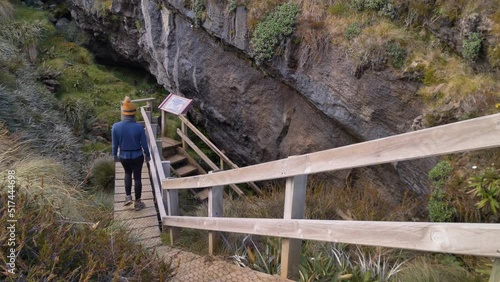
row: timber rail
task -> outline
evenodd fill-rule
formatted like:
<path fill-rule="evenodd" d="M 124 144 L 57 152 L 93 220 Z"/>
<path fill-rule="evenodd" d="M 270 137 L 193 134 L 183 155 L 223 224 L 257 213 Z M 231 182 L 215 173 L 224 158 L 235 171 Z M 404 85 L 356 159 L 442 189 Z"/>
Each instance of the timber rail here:
<path fill-rule="evenodd" d="M 188 228 L 208 230 L 208 254 L 213 255 L 217 232 L 230 232 L 278 237 L 282 237 L 281 278 L 296 278 L 298 274 L 302 240 L 313 240 L 437 252 L 491 257 L 495 259 L 490 282 L 500 281 L 500 224 L 472 223 L 393 222 L 330 220 L 304 220 L 305 201 L 307 178 L 309 174 L 388 163 L 496 147 L 500 147 L 500 114 L 492 115 L 407 133 L 318 152 L 296 156 L 251 166 L 184 178 L 169 178 L 164 171 L 168 171 L 168 163 L 162 162 L 154 141 L 156 129 L 151 123 L 151 114 L 143 108 L 141 111 L 144 118 L 152 153 L 150 165 L 154 186 L 162 188 L 155 195 L 166 204 L 166 209 L 160 210 L 161 220 L 164 230 L 169 232 L 170 242 L 175 242 L 179 235 L 178 228 Z M 255 182 L 274 179 L 286 179 L 284 213 L 284 219 L 240 218 L 223 218 L 223 186 L 241 183 Z M 195 188 L 209 188 L 208 205 L 208 217 L 197 217 L 179 216 L 178 190 Z"/>

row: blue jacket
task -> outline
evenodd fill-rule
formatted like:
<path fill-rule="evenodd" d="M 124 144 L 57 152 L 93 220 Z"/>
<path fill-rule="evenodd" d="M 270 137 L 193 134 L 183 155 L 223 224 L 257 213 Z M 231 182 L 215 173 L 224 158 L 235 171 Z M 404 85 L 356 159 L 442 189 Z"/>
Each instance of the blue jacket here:
<path fill-rule="evenodd" d="M 116 157 L 119 149 L 119 155 L 118 155 L 120 159 L 132 159 L 140 157 L 144 154 L 146 158 L 150 158 L 150 154 L 144 128 L 142 125 L 137 123 L 133 120 L 127 120 L 115 123 L 112 127 L 112 155 Z"/>

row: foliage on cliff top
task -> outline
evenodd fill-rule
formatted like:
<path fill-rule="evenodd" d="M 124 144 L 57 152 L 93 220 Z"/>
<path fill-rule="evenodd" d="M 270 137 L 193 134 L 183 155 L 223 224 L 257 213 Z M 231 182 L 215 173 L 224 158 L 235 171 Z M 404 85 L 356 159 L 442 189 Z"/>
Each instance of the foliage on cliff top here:
<path fill-rule="evenodd" d="M 500 84 L 497 78 L 500 64 L 500 14 L 497 0 L 475 1 L 449 0 L 437 1 L 371 0 L 295 0 L 287 3 L 296 3 L 300 9 L 293 41 L 297 69 L 312 67 L 317 60 L 325 61 L 324 55 L 330 50 L 343 53 L 357 66 L 353 69 L 362 69 L 361 73 L 353 72 L 359 79 L 365 70 L 373 69 L 379 72 L 393 66 L 395 75 L 402 79 L 420 82 L 424 84 L 419 93 L 427 104 L 430 121 L 426 126 L 430 126 L 498 112 L 495 106 L 499 101 Z M 252 31 L 267 19 L 263 16 L 285 1 L 275 0 L 260 1 L 250 0 L 245 4 L 248 9 L 248 25 Z M 263 49 L 266 60 L 273 57 L 276 48 Z M 461 104 L 448 113 L 442 110 L 456 104 Z M 451 115 L 453 118 L 440 120 L 439 115 Z M 453 33 L 453 38 L 445 35 Z"/>
<path fill-rule="evenodd" d="M 257 24 L 250 43 L 252 48 L 255 53 L 255 58 L 257 62 L 262 62 L 270 59 L 274 56 L 276 49 L 284 38 L 292 34 L 296 19 L 300 11 L 298 5 L 290 3 L 286 3 L 277 7 L 276 10 L 269 14 L 265 19 L 265 20 Z"/>

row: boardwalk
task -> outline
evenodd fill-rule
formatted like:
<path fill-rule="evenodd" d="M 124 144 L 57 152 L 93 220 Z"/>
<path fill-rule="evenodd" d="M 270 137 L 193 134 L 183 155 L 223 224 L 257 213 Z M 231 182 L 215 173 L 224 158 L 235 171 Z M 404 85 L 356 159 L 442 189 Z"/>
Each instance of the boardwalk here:
<path fill-rule="evenodd" d="M 143 188 L 142 198 L 147 207 L 140 211 L 134 211 L 133 205 L 125 207 L 123 205 L 125 197 L 124 180 L 124 171 L 121 163 L 115 163 L 115 170 L 114 219 L 122 222 L 131 232 L 133 237 L 147 249 L 157 253 L 160 258 L 167 260 L 172 260 L 172 266 L 176 271 L 172 281 L 204 282 L 213 281 L 233 281 L 237 282 L 252 281 L 289 281 L 276 276 L 272 276 L 245 268 L 240 267 L 216 257 L 201 256 L 164 245 L 161 241 L 160 236 L 161 233 L 153 194 L 153 189 L 146 164 L 144 165 L 142 174 Z"/>

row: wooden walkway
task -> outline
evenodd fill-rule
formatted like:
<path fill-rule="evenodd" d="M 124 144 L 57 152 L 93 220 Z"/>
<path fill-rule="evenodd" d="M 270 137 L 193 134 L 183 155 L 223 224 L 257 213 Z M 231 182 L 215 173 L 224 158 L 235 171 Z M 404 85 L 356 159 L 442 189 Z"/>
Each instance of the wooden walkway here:
<path fill-rule="evenodd" d="M 180 281 L 199 282 L 218 281 L 216 282 L 229 281 L 241 282 L 250 281 L 291 281 L 282 278 L 254 271 L 248 268 L 243 268 L 223 260 L 217 257 L 205 256 L 201 256 L 165 245 L 161 242 L 160 233 L 159 220 L 155 204 L 153 188 L 150 180 L 147 165 L 143 165 L 142 178 L 143 189 L 142 194 L 142 200 L 146 204 L 146 208 L 140 211 L 134 211 L 133 205 L 123 206 L 125 198 L 124 179 L 124 171 L 121 163 L 115 163 L 115 184 L 114 207 L 114 219 L 122 222 L 131 232 L 133 238 L 147 249 L 157 253 L 159 257 L 165 260 L 172 261 L 172 266 L 175 271 L 175 275 L 171 281 L 180 282 Z"/>

